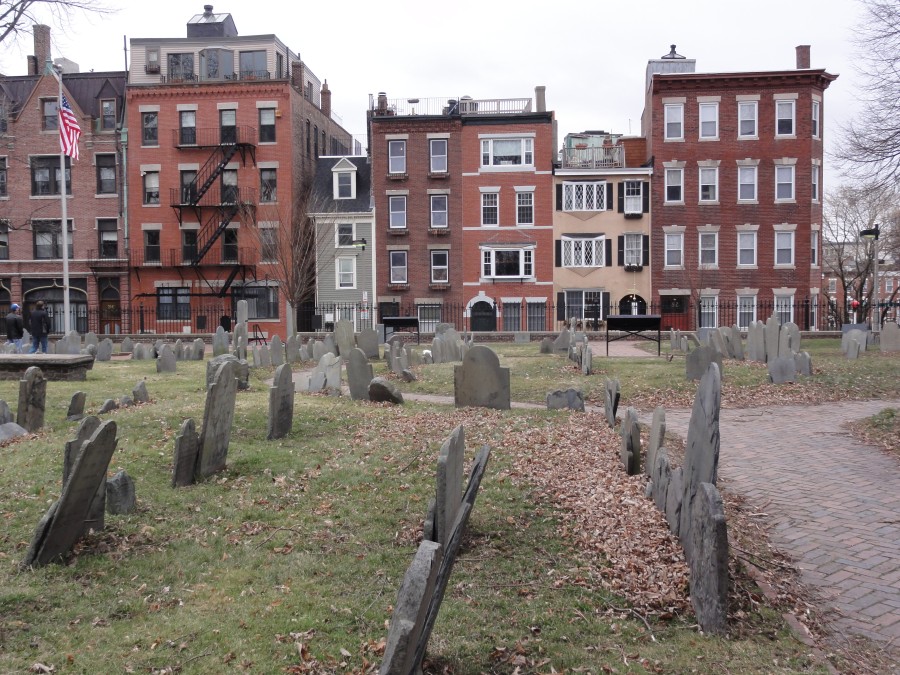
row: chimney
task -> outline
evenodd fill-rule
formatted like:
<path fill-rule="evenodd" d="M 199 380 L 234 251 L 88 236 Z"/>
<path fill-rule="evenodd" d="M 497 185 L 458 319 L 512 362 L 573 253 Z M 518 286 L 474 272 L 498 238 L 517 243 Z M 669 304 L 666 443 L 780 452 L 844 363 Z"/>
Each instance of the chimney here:
<path fill-rule="evenodd" d="M 36 72 L 29 74 L 41 74 L 46 64 L 50 59 L 51 53 L 51 43 L 50 39 L 51 29 L 49 25 L 36 24 L 33 26 L 34 46 L 34 55 Z M 29 71 L 30 69 L 30 61 L 29 63 Z"/>
<path fill-rule="evenodd" d="M 302 61 L 293 61 L 291 64 L 291 83 L 294 87 L 299 89 L 304 93 L 304 67 Z"/>
<path fill-rule="evenodd" d="M 546 86 L 540 85 L 535 87 L 535 96 L 536 112 L 546 112 Z"/>
<path fill-rule="evenodd" d="M 212 15 L 213 11 L 213 5 L 207 4 L 205 5 L 204 6 L 204 16 L 208 18 Z"/>
<path fill-rule="evenodd" d="M 796 69 L 810 69 L 810 45 L 800 45 L 796 47 Z"/>
<path fill-rule="evenodd" d="M 384 115 L 387 111 L 387 97 L 385 92 L 379 92 L 377 96 L 377 102 L 376 113 Z"/>
<path fill-rule="evenodd" d="M 331 93 L 328 87 L 326 78 L 321 89 L 321 100 L 320 107 L 321 111 L 327 118 L 331 119 Z"/>

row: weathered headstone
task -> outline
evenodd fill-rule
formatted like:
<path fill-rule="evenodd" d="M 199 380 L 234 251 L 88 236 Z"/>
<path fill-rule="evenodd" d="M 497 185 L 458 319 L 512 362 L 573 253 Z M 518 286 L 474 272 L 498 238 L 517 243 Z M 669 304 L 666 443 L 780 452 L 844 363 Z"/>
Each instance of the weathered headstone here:
<path fill-rule="evenodd" d="M 8 423 L 13 422 L 14 418 L 12 413 L 6 401 L 0 400 L 0 424 L 4 424 Z"/>
<path fill-rule="evenodd" d="M 199 444 L 200 448 L 197 468 L 198 478 L 207 477 L 225 468 L 234 414 L 234 410 L 237 387 L 236 368 L 233 362 L 227 361 L 218 367 L 212 386 L 208 388 L 202 428 Z"/>
<path fill-rule="evenodd" d="M 80 421 L 84 416 L 84 412 L 86 397 L 85 392 L 78 391 L 74 393 L 71 399 L 67 412 L 67 421 Z"/>
<path fill-rule="evenodd" d="M 454 397 L 456 407 L 482 407 L 505 410 L 511 408 L 510 379 L 510 368 L 500 367 L 498 356 L 488 347 L 478 345 L 469 349 L 462 364 L 454 367 Z"/>
<path fill-rule="evenodd" d="M 119 470 L 112 478 L 108 479 L 105 484 L 106 498 L 106 511 L 111 514 L 126 515 L 134 511 L 136 504 L 136 498 L 134 480 L 123 470 Z"/>
<path fill-rule="evenodd" d="M 146 386 L 146 382 L 141 379 L 134 387 L 132 391 L 132 397 L 136 403 L 150 403 L 150 398 Z"/>
<path fill-rule="evenodd" d="M 671 473 L 670 465 L 668 459 L 668 454 L 665 447 L 661 447 L 657 450 L 652 479 L 654 501 L 657 509 L 665 514 L 666 510 L 668 490 Z"/>
<path fill-rule="evenodd" d="M 804 351 L 794 355 L 794 358 L 797 372 L 799 375 L 807 377 L 812 376 L 812 366 L 810 354 Z"/>
<path fill-rule="evenodd" d="M 14 422 L 7 422 L 5 423 L 0 423 L 0 443 L 3 443 L 14 438 L 25 435 L 29 432 Z"/>
<path fill-rule="evenodd" d="M 796 363 L 793 356 L 780 356 L 768 362 L 768 376 L 771 383 L 776 384 L 791 383 L 797 380 Z"/>
<path fill-rule="evenodd" d="M 722 366 L 722 356 L 717 350 L 712 347 L 701 345 L 686 355 L 686 377 L 690 380 L 699 380 L 707 371 L 710 363 L 714 363 L 718 366 L 720 373 Z"/>
<path fill-rule="evenodd" d="M 553 341 L 553 350 L 556 352 L 567 352 L 571 344 L 571 332 L 566 328 L 564 328 L 558 337 Z"/>
<path fill-rule="evenodd" d="M 356 347 L 355 342 L 353 323 L 345 319 L 341 319 L 336 322 L 334 326 L 334 337 L 339 355 L 345 359 L 352 349 Z"/>
<path fill-rule="evenodd" d="M 846 353 L 850 342 L 855 341 L 859 344 L 859 351 L 866 352 L 869 331 L 857 328 L 852 328 L 842 333 L 842 351 Z"/>
<path fill-rule="evenodd" d="M 271 365 L 277 367 L 285 363 L 285 353 L 284 346 L 279 336 L 277 334 L 272 337 L 269 349 L 271 360 Z"/>
<path fill-rule="evenodd" d="M 592 363 L 593 353 L 589 344 L 585 342 L 582 347 L 581 354 L 581 369 L 583 375 L 588 376 L 593 374 L 593 368 Z"/>
<path fill-rule="evenodd" d="M 395 404 L 403 404 L 404 400 L 402 394 L 392 382 L 380 377 L 375 377 L 370 382 L 368 388 L 369 399 L 374 402 L 389 402 Z"/>
<path fill-rule="evenodd" d="M 19 394 L 16 423 L 32 433 L 43 427 L 46 402 L 46 395 L 47 383 L 40 368 L 36 366 L 28 367 L 19 383 Z"/>
<path fill-rule="evenodd" d="M 731 338 L 730 345 L 734 359 L 742 361 L 745 359 L 745 352 L 743 344 L 741 331 L 736 323 L 731 329 Z"/>
<path fill-rule="evenodd" d="M 684 484 L 683 473 L 683 467 L 679 467 L 670 470 L 669 475 L 668 489 L 666 493 L 665 512 L 666 519 L 671 533 L 676 537 L 680 536 L 680 524 L 683 505 Z"/>
<path fill-rule="evenodd" d="M 318 362 L 321 358 L 327 351 L 324 344 L 318 340 L 311 339 L 311 359 Z"/>
<path fill-rule="evenodd" d="M 747 358 L 752 361 L 759 362 L 764 362 L 767 360 L 766 353 L 766 340 L 765 325 L 760 321 L 756 321 L 751 323 L 748 329 L 747 346 Z"/>
<path fill-rule="evenodd" d="M 177 363 L 174 352 L 168 344 L 164 344 L 159 352 L 156 362 L 157 373 L 175 373 L 177 368 Z"/>
<path fill-rule="evenodd" d="M 239 390 L 245 390 L 249 389 L 249 364 L 246 360 L 242 360 L 232 354 L 226 354 L 212 358 L 207 362 L 206 373 L 206 384 L 207 388 L 213 383 L 219 366 L 223 363 L 228 362 L 233 363 L 235 368 L 234 374 L 237 379 L 237 385 Z"/>
<path fill-rule="evenodd" d="M 323 338 L 322 345 L 323 343 L 323 348 L 326 353 L 331 353 L 337 356 L 337 346 L 334 337 L 333 333 L 327 333 Z"/>
<path fill-rule="evenodd" d="M 530 333 L 518 331 L 513 333 L 514 343 L 518 344 L 529 343 L 531 338 Z"/>
<path fill-rule="evenodd" d="M 549 354 L 553 353 L 553 339 L 546 337 L 541 340 L 540 347 L 540 354 Z"/>
<path fill-rule="evenodd" d="M 189 418 L 183 421 L 180 431 L 175 440 L 173 467 L 172 487 L 182 487 L 195 483 L 196 468 L 199 454 L 199 436 L 196 431 L 194 420 Z"/>
<path fill-rule="evenodd" d="M 145 347 L 143 343 L 135 343 L 132 348 L 131 352 L 131 356 L 132 360 L 145 360 Z"/>
<path fill-rule="evenodd" d="M 365 354 L 367 358 L 378 358 L 379 354 L 379 347 L 378 336 L 375 330 L 370 328 L 365 328 L 359 332 L 356 338 L 357 345 Z"/>
<path fill-rule="evenodd" d="M 640 426 L 635 408 L 629 407 L 625 411 L 621 427 L 621 435 L 622 439 L 620 457 L 623 465 L 628 475 L 637 475 L 641 472 L 642 456 L 642 451 L 640 439 Z"/>
<path fill-rule="evenodd" d="M 229 337 L 224 329 L 221 325 L 217 327 L 212 340 L 213 355 L 218 356 L 229 352 Z"/>
<path fill-rule="evenodd" d="M 173 352 L 176 360 L 180 361 L 184 360 L 184 345 L 183 340 L 179 338 L 174 342 Z"/>
<path fill-rule="evenodd" d="M 264 344 L 258 346 L 258 352 L 255 348 L 254 355 L 259 355 L 259 360 L 256 365 L 259 367 L 265 367 L 267 368 L 272 366 L 272 360 L 270 350 L 268 346 Z"/>
<path fill-rule="evenodd" d="M 104 414 L 110 412 L 119 408 L 118 402 L 114 399 L 110 398 L 105 400 L 98 411 L 98 414 Z"/>
<path fill-rule="evenodd" d="M 720 634 L 725 632 L 727 616 L 727 604 L 729 584 L 728 560 L 729 556 L 727 529 L 722 498 L 714 485 L 704 482 L 699 485 L 691 509 L 691 548 L 693 552 L 690 564 L 690 592 L 692 604 L 701 629 L 708 634 Z"/>
<path fill-rule="evenodd" d="M 118 405 L 123 408 L 127 407 L 131 407 L 135 405 L 135 401 L 131 396 L 127 395 L 123 395 L 119 398 Z"/>
<path fill-rule="evenodd" d="M 568 409 L 584 412 L 585 408 L 583 392 L 578 389 L 570 388 L 565 390 L 555 390 L 547 394 L 546 399 L 546 405 L 548 410 Z"/>
<path fill-rule="evenodd" d="M 369 400 L 369 384 L 374 377 L 373 365 L 368 361 L 367 356 L 361 348 L 354 348 L 348 353 L 346 367 L 347 377 L 350 394 L 352 400 Z"/>
<path fill-rule="evenodd" d="M 880 335 L 880 348 L 881 352 L 893 352 L 900 351 L 900 327 L 897 323 L 891 322 L 887 322 L 882 327 Z"/>
<path fill-rule="evenodd" d="M 97 346 L 96 361 L 103 362 L 110 361 L 113 350 L 113 344 L 111 338 L 104 338 Z"/>
<path fill-rule="evenodd" d="M 616 423 L 616 418 L 617 410 L 620 398 L 620 384 L 618 378 L 606 378 L 605 383 L 605 388 L 604 405 L 606 418 L 610 428 L 614 428 Z"/>
<path fill-rule="evenodd" d="M 864 347 L 856 337 L 851 337 L 847 342 L 846 355 L 849 360 L 854 360 L 858 359 L 860 352 L 864 351 Z"/>
<path fill-rule="evenodd" d="M 197 360 L 203 360 L 204 358 L 206 346 L 202 338 L 196 338 L 193 343 L 194 347 L 193 351 L 194 359 Z"/>
<path fill-rule="evenodd" d="M 270 387 L 267 433 L 267 440 L 283 438 L 289 434 L 292 429 L 294 397 L 295 392 L 290 364 L 282 364 L 276 368 L 272 387 Z"/>
<path fill-rule="evenodd" d="M 657 406 L 653 414 L 646 455 L 645 466 L 645 473 L 652 478 L 657 463 L 656 458 L 658 451 L 664 445 L 666 429 L 666 425 L 665 410 L 663 406 Z"/>
<path fill-rule="evenodd" d="M 247 300 L 239 300 L 236 304 L 236 322 L 241 323 L 247 324 L 249 317 L 249 304 Z"/>
<path fill-rule="evenodd" d="M 120 353 L 128 353 L 132 352 L 133 348 L 133 342 L 130 337 L 126 336 L 122 341 L 120 345 Z"/>
<path fill-rule="evenodd" d="M 459 424 L 444 441 L 439 452 L 437 467 L 437 485 L 435 505 L 434 528 L 434 540 L 446 546 L 451 536 L 453 527 L 458 515 L 462 497 L 463 469 L 465 450 L 464 428 Z"/>
<path fill-rule="evenodd" d="M 300 338 L 295 334 L 291 334 L 286 340 L 285 345 L 285 352 L 286 362 L 290 364 L 296 363 L 300 361 L 300 351 L 299 342 Z"/>

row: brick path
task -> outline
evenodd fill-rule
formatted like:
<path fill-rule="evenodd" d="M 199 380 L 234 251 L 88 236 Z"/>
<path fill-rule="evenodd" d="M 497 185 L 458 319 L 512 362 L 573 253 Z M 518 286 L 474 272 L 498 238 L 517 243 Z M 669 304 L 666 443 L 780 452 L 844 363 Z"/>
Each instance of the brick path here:
<path fill-rule="evenodd" d="M 882 643 L 900 662 L 900 458 L 853 440 L 841 426 L 844 422 L 871 416 L 886 407 L 900 407 L 900 401 L 863 401 L 811 406 L 787 406 L 721 410 L 719 480 L 732 491 L 746 496 L 755 507 L 771 516 L 773 543 L 796 558 L 804 581 L 816 590 L 833 611 L 833 627 L 846 635 L 861 634 Z M 685 436 L 690 410 L 666 410 L 667 430 Z"/>

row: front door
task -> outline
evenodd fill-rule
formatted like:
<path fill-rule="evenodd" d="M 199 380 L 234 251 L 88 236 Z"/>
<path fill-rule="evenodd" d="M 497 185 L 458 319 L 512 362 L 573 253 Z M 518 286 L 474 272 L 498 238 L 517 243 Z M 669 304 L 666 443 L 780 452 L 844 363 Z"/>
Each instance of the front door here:
<path fill-rule="evenodd" d="M 106 334 L 117 334 L 121 332 L 121 321 L 119 300 L 102 300 L 100 307 L 100 332 Z"/>
<path fill-rule="evenodd" d="M 491 332 L 496 331 L 496 307 L 485 301 L 479 301 L 472 306 L 471 311 L 471 330 L 474 332 Z"/>

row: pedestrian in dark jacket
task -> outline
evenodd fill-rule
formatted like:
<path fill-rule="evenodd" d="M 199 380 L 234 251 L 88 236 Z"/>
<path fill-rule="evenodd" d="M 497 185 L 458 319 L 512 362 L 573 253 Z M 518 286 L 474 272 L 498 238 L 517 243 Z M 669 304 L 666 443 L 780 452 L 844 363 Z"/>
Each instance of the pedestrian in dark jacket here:
<path fill-rule="evenodd" d="M 10 311 L 6 317 L 6 325 L 8 342 L 16 345 L 16 353 L 21 353 L 22 345 L 22 340 L 24 336 L 24 326 L 22 317 L 20 313 L 20 306 L 14 302 L 11 306 Z"/>
<path fill-rule="evenodd" d="M 48 336 L 51 326 L 48 314 L 44 308 L 44 301 L 38 301 L 30 316 L 29 326 L 32 337 L 32 345 L 30 353 L 36 353 L 40 347 L 43 353 L 48 353 Z"/>

